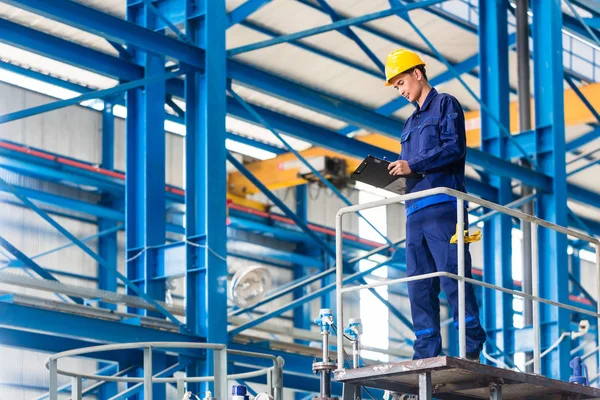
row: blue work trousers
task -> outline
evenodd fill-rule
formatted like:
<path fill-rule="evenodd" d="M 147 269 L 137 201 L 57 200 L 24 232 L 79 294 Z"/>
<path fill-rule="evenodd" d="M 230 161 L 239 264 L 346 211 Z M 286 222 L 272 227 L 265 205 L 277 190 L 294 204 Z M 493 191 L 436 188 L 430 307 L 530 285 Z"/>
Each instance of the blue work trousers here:
<path fill-rule="evenodd" d="M 457 215 L 456 202 L 446 202 L 427 207 L 407 216 L 406 231 L 407 276 L 412 276 L 437 272 L 448 272 L 458 275 L 457 256 L 457 245 L 449 242 L 456 231 Z M 458 323 L 458 280 L 445 277 L 408 282 L 408 291 L 416 339 L 414 343 L 414 360 L 439 356 L 442 350 L 442 343 L 440 331 L 440 283 L 452 310 L 456 327 Z M 466 335 L 466 351 L 471 354 L 481 351 L 486 336 L 479 320 L 479 311 L 472 284 L 465 284 Z M 467 244 L 465 248 L 465 277 L 471 277 L 471 258 Z M 465 211 L 465 226 L 468 226 L 466 209 Z"/>

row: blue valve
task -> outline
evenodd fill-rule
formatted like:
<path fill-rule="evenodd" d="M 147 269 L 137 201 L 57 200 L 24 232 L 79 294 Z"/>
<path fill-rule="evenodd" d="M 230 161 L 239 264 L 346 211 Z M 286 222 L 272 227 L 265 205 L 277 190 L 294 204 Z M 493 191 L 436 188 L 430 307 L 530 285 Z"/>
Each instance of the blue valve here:
<path fill-rule="evenodd" d="M 589 385 L 588 380 L 588 374 L 587 367 L 582 361 L 581 357 L 576 357 L 571 360 L 569 365 L 573 370 L 573 375 L 569 378 L 569 382 L 587 386 Z"/>
<path fill-rule="evenodd" d="M 333 317 L 333 313 L 331 309 L 321 309 L 319 312 L 319 317 L 317 317 L 313 322 L 321 327 L 321 332 L 330 332 L 330 326 L 332 326 L 334 321 Z"/>
<path fill-rule="evenodd" d="M 363 327 L 360 318 L 351 318 L 349 321 L 349 327 L 345 328 L 344 332 L 348 337 L 354 341 L 356 341 L 363 332 Z"/>

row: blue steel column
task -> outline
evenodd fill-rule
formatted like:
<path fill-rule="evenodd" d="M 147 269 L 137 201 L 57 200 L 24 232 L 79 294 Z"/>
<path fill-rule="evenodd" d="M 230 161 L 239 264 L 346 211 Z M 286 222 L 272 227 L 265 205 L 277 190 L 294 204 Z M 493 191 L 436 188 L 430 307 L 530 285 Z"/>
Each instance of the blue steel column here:
<path fill-rule="evenodd" d="M 308 216 L 308 196 L 307 194 L 309 189 L 307 184 L 296 186 L 296 215 L 306 223 L 308 222 L 307 214 Z M 293 310 L 293 317 L 294 327 L 304 329 L 310 329 L 311 321 L 311 310 L 310 303 L 306 303 L 302 306 Z M 306 276 L 306 272 L 303 265 L 294 264 L 293 279 L 295 280 Z M 294 300 L 302 297 L 308 293 L 305 286 L 294 290 L 293 294 Z M 308 344 L 308 341 L 297 339 L 294 342 L 302 344 Z"/>
<path fill-rule="evenodd" d="M 165 299 L 165 286 L 163 281 L 152 281 L 163 262 L 158 251 L 148 247 L 164 245 L 166 238 L 166 217 L 165 186 L 166 152 L 164 124 L 165 116 L 164 104 L 166 94 L 165 81 L 157 80 L 139 89 L 127 91 L 126 176 L 126 240 L 127 276 L 151 297 L 160 300 Z M 145 67 L 144 73 L 145 77 L 164 73 L 165 57 L 154 53 L 130 49 L 136 62 Z M 127 17 L 129 21 L 152 30 L 154 18 L 144 3 L 133 7 L 128 0 Z M 166 399 L 166 386 L 162 384 L 153 385 L 153 400 L 162 400 Z M 135 309 L 129 312 L 158 316 L 161 314 Z M 163 370 L 166 365 L 161 365 L 157 360 L 152 367 L 157 370 Z M 128 289 L 128 294 L 134 295 L 134 292 Z"/>
<path fill-rule="evenodd" d="M 164 126 L 165 112 L 164 108 L 165 90 L 165 81 L 157 81 L 146 85 L 143 89 L 130 90 L 127 94 L 127 136 L 126 140 L 127 152 L 126 196 L 127 258 L 131 260 L 127 264 L 128 277 L 142 286 L 151 297 L 163 300 L 165 293 L 164 282 L 152 282 L 161 261 L 157 251 L 147 247 L 165 244 L 166 221 L 165 212 L 165 135 Z M 145 54 L 135 50 L 134 56 L 139 63 L 145 66 L 145 77 L 164 73 L 164 57 L 151 53 Z M 151 27 L 152 14 L 144 6 L 128 7 L 128 20 L 143 26 Z"/>
<path fill-rule="evenodd" d="M 485 0 L 480 2 L 479 14 L 480 86 L 482 100 L 494 117 L 505 126 L 509 126 L 508 33 L 508 23 L 507 18 L 508 0 Z M 484 245 L 484 281 L 508 288 L 512 288 L 511 236 L 512 222 L 510 216 L 498 216 L 485 223 L 483 235 Z M 507 354 L 513 352 L 513 319 L 512 296 L 489 290 L 483 290 L 484 306 L 484 326 L 489 337 Z M 487 113 L 482 113 L 481 120 L 482 150 L 507 160 L 508 144 L 499 127 Z M 489 182 L 498 189 L 498 204 L 506 204 L 512 201 L 511 179 L 492 175 Z M 493 347 L 488 343 L 485 348 L 489 354 L 493 353 Z"/>
<path fill-rule="evenodd" d="M 109 169 L 114 169 L 114 126 L 113 105 L 111 101 L 107 99 L 104 104 L 104 109 L 102 115 L 102 158 L 101 162 L 102 168 Z M 100 236 L 98 243 L 98 253 L 100 257 L 107 261 L 112 268 L 117 269 L 117 263 L 118 246 L 117 241 L 117 231 Z M 97 265 L 98 289 L 108 290 L 116 292 L 117 288 L 117 281 L 116 274 L 109 270 Z M 118 387 L 116 382 L 108 382 L 100 387 L 98 395 L 100 400 L 108 399 L 114 396 L 118 393 Z M 98 231 L 102 232 L 115 226 L 117 222 L 104 219 L 98 219 Z M 104 194 L 101 201 L 102 205 L 111 207 L 112 203 L 109 195 Z M 99 307 L 116 310 L 115 304 L 101 302 Z M 98 366 L 99 370 L 110 365 L 99 361 Z"/>
<path fill-rule="evenodd" d="M 113 105 L 108 99 L 105 103 L 102 118 L 102 168 L 109 169 L 114 169 L 114 126 Z M 116 269 L 117 263 L 117 232 L 103 235 L 99 238 L 98 250 L 100 257 L 109 262 L 112 268 Z M 98 265 L 97 271 L 98 279 L 98 287 L 105 290 L 116 291 L 117 285 L 117 281 L 116 274 Z M 101 232 L 114 227 L 116 222 L 99 218 L 98 223 L 98 231 Z M 109 195 L 104 194 L 100 204 L 111 207 L 111 200 Z M 116 310 L 116 305 L 108 303 L 100 303 L 100 306 L 109 309 Z"/>
<path fill-rule="evenodd" d="M 102 159 L 101 164 L 103 168 L 112 170 L 114 167 L 114 126 L 113 105 L 110 100 L 106 100 L 104 106 L 102 117 Z M 99 256 L 108 262 L 112 268 L 116 269 L 117 263 L 117 232 L 100 236 L 98 243 L 98 250 Z M 99 288 L 105 290 L 116 291 L 117 287 L 117 281 L 116 274 L 106 268 L 99 266 L 97 267 L 98 285 Z M 101 232 L 113 228 L 117 222 L 104 219 L 98 219 L 98 231 Z M 110 195 L 104 194 L 100 203 L 105 206 L 111 207 L 111 202 Z M 103 302 L 99 305 L 104 308 L 115 310 L 117 305 Z"/>
<path fill-rule="evenodd" d="M 226 66 L 225 33 L 227 24 L 225 0 L 187 0 L 186 20 L 186 32 L 193 42 L 206 49 L 204 74 L 193 72 L 187 73 L 185 82 L 186 114 L 186 236 L 190 243 L 203 244 L 207 247 L 187 246 L 186 292 L 186 311 L 187 327 L 192 333 L 203 336 L 210 343 L 227 343 L 227 301 L 226 292 L 227 280 L 226 247 L 226 167 L 225 126 L 226 104 Z M 193 363 L 187 370 L 188 375 L 213 375 L 211 357 L 210 351 L 206 363 Z M 192 15 L 204 14 L 202 19 L 191 19 Z M 190 389 L 198 391 L 197 386 Z"/>
<path fill-rule="evenodd" d="M 552 194 L 543 193 L 538 197 L 537 216 L 563 226 L 568 224 L 566 171 L 565 170 L 565 136 L 564 113 L 562 41 L 562 13 L 560 0 L 531 0 L 533 15 L 533 46 L 536 137 L 538 147 L 541 142 L 550 143 L 550 151 L 538 154 L 539 170 L 553 178 Z M 538 239 L 540 296 L 549 299 L 563 303 L 568 303 L 568 272 L 567 239 L 564 235 L 545 229 L 540 229 Z M 570 316 L 567 311 L 544 305 L 540 308 L 542 349 L 546 348 L 556 341 L 562 333 L 570 329 Z M 542 374 L 566 380 L 570 375 L 569 361 L 569 342 L 565 339 L 558 348 L 542 359 Z"/>

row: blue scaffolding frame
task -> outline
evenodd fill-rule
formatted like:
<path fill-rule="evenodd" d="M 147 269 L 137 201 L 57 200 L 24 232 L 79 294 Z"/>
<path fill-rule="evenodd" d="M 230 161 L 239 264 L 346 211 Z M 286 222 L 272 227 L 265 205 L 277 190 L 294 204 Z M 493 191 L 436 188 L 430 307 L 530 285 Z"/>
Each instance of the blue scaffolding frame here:
<path fill-rule="evenodd" d="M 331 277 L 306 277 L 307 266 L 319 266 L 323 272 L 332 268 L 331 235 L 312 229 L 307 218 L 307 186 L 297 186 L 295 212 L 285 206 L 225 149 L 226 138 L 279 154 L 287 151 L 286 146 L 276 146 L 225 132 L 225 116 L 229 115 L 301 139 L 354 158 L 373 153 L 393 160 L 396 154 L 349 137 L 360 127 L 397 138 L 403 121 L 390 115 L 407 104 L 402 97 L 374 110 L 252 67 L 230 57 L 285 42 L 380 79 L 383 65 L 356 33 L 359 29 L 442 61 L 449 69 L 430 79 L 434 86 L 467 74 L 481 79 L 482 148 L 468 148 L 467 162 L 485 175 L 483 180 L 467 179 L 470 192 L 503 205 L 513 202 L 512 180 L 537 189 L 537 216 L 562 225 L 582 225 L 594 235 L 600 235 L 600 223 L 575 216 L 567 207 L 567 199 L 600 207 L 600 194 L 567 182 L 567 177 L 596 164 L 596 160 L 566 174 L 565 155 L 600 137 L 600 127 L 570 142 L 565 142 L 563 78 L 600 123 L 600 116 L 574 83 L 583 76 L 563 65 L 563 28 L 591 42 L 598 41 L 600 11 L 574 0 L 570 1 L 593 15 L 590 21 L 562 13 L 560 0 L 531 0 L 535 93 L 544 93 L 535 100 L 536 129 L 515 136 L 507 135 L 509 87 L 508 52 L 515 42 L 515 34 L 509 34 L 508 1 L 479 1 L 477 24 L 471 19 L 475 6 L 469 2 L 469 17 L 463 20 L 444 9 L 442 0 L 391 2 L 389 9 L 351 19 L 330 7 L 326 0 L 300 2 L 330 16 L 332 24 L 286 35 L 245 19 L 271 0 L 249 0 L 227 14 L 224 0 L 128 0 L 126 21 L 69 0 L 0 0 L 6 3 L 105 38 L 120 54 L 119 58 L 0 18 L 1 42 L 119 80 L 117 87 L 98 91 L 1 61 L 0 68 L 78 92 L 80 96 L 0 116 L 0 124 L 98 98 L 104 101 L 102 116 L 102 159 L 100 167 L 6 141 L 0 140 L 0 168 L 41 179 L 96 188 L 101 197 L 99 202 L 78 200 L 24 187 L 16 187 L 0 179 L 0 191 L 14 194 L 98 263 L 98 275 L 77 277 L 97 280 L 99 288 L 116 292 L 122 279 L 130 293 L 140 295 L 155 305 L 158 312 L 131 308 L 131 313 L 177 319 L 155 301 L 165 299 L 164 280 L 171 275 L 186 276 L 186 322 L 178 333 L 161 331 L 137 325 L 98 320 L 20 305 L 7 296 L 0 301 L 0 314 L 6 317 L 0 330 L 8 345 L 55 352 L 99 342 L 122 341 L 133 337 L 146 341 L 209 341 L 240 348 L 232 336 L 293 309 L 293 327 L 307 329 L 311 323 L 309 302 L 319 298 L 323 307 L 331 307 Z M 292 293 L 295 301 L 227 332 L 227 254 L 290 269 L 300 286 L 282 288 L 273 298 Z M 540 296 L 568 304 L 571 294 L 595 302 L 579 284 L 570 293 L 568 280 L 580 281 L 579 247 L 573 242 L 572 268 L 567 268 L 567 239 L 559 234 L 539 230 Z M 479 36 L 479 54 L 457 62 L 446 60 L 409 19 L 409 10 L 422 9 Z M 258 217 L 230 209 L 230 227 L 226 226 L 226 158 L 266 193 L 294 224 L 271 222 L 268 215 Z M 488 219 L 484 229 L 484 281 L 507 287 L 513 286 L 510 253 L 513 222 L 508 216 Z M 502 354 L 509 365 L 517 347 L 512 296 L 483 294 L 484 320 L 490 339 L 488 352 Z M 231 91 L 231 81 L 345 122 L 348 126 L 335 131 L 246 102 Z M 167 186 L 165 181 L 165 120 L 186 124 L 186 190 Z M 275 235 L 299 245 L 297 253 L 264 247 L 259 254 L 241 254 L 226 248 L 230 230 L 247 230 Z M 368 67 L 297 40 L 334 29 L 353 40 L 375 65 Z M 98 254 L 84 243 L 91 238 L 77 238 L 52 219 L 58 209 L 85 214 L 98 224 Z M 409 22 L 429 47 L 414 46 L 364 23 L 395 14 Z M 127 174 L 114 169 L 115 140 L 113 106 L 127 106 Z M 542 312 L 545 348 L 571 327 L 570 314 L 543 306 Z M 6 267 L 26 266 L 46 279 L 56 280 L 61 273 L 42 267 L 1 236 L 0 243 L 10 254 Z M 226 30 L 237 23 L 268 36 L 267 40 L 225 51 Z M 177 359 L 156 356 L 154 368 L 162 370 L 176 362 L 192 375 L 212 374 L 210 364 L 184 353 Z M 543 373 L 561 379 L 568 377 L 569 344 L 564 342 L 544 360 Z M 312 357 L 282 353 L 260 343 L 246 346 L 285 357 L 287 373 L 309 375 Z M 103 358 L 97 369 L 114 373 L 114 363 L 134 374 L 139 355 Z M 117 231 L 126 228 L 126 277 L 117 271 Z M 167 221 L 165 211 L 169 203 L 185 204 L 185 226 Z M 286 386 L 305 393 L 318 391 L 317 381 L 289 378 Z M 532 170 L 507 160 L 524 156 L 536 158 L 536 168 Z M 386 262 L 359 273 L 348 264 L 349 281 L 363 278 Z M 375 246 L 348 239 L 351 256 Z M 186 267 L 169 268 L 164 259 L 181 253 Z M 101 399 L 117 395 L 116 384 L 104 384 L 98 393 Z M 410 327 L 410 321 L 387 301 L 390 312 Z M 320 279 L 323 288 L 308 295 L 306 285 Z M 184 241 L 166 245 L 168 232 L 184 236 Z M 165 399 L 165 389 L 156 386 L 155 399 Z M 179 109 L 173 98 L 185 100 L 186 112 Z M 178 115 L 165 114 L 166 102 Z M 114 310 L 114 304 L 100 303 L 103 308 Z M 166 60 L 178 62 L 166 68 Z M 332 393 L 342 393 L 335 384 Z M 388 247 L 380 252 L 392 255 Z M 163 34 L 169 29 L 176 37 Z M 320 250 L 309 249 L 316 243 Z"/>

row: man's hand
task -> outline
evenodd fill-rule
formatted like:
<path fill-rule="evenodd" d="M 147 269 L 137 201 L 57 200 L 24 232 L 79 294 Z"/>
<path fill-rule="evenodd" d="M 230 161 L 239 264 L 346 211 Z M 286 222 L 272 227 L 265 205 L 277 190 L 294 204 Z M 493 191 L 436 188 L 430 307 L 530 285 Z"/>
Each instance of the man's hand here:
<path fill-rule="evenodd" d="M 391 162 L 388 167 L 389 173 L 392 175 L 407 175 L 411 173 L 412 173 L 412 171 L 409 166 L 407 161 L 403 160 L 396 160 L 398 161 Z"/>

